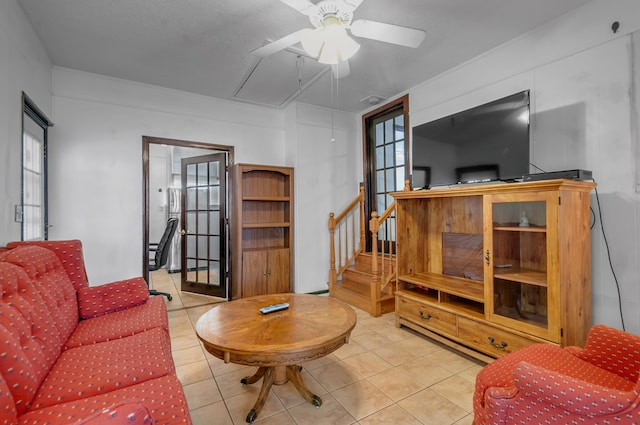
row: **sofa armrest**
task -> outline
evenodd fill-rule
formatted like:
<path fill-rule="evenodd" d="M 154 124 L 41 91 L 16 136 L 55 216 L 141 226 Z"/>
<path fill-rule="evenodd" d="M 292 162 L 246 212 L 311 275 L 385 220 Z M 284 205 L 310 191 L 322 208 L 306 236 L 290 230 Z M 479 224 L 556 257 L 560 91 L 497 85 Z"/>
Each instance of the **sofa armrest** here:
<path fill-rule="evenodd" d="M 85 319 L 99 316 L 137 306 L 145 303 L 149 297 L 149 290 L 145 280 L 141 277 L 124 280 L 102 285 L 82 288 L 78 292 L 78 306 L 80 318 Z"/>
<path fill-rule="evenodd" d="M 145 405 L 140 402 L 134 401 L 123 401 L 106 408 L 87 417 L 74 422 L 72 425 L 151 425 L 154 423 L 149 410 Z"/>
<path fill-rule="evenodd" d="M 633 382 L 637 382 L 640 376 L 640 356 L 637 355 L 640 351 L 640 336 L 602 325 L 594 325 L 589 332 L 584 349 L 580 349 L 576 347 L 571 347 L 571 353 L 577 357 L 598 367 L 617 374 L 625 379 Z"/>
<path fill-rule="evenodd" d="M 579 415 L 586 416 L 614 415 L 634 406 L 639 400 L 637 394 L 633 391 L 625 391 L 592 383 L 556 372 L 525 362 L 520 362 L 513 373 L 515 384 L 520 393 L 520 397 L 553 406 Z"/>

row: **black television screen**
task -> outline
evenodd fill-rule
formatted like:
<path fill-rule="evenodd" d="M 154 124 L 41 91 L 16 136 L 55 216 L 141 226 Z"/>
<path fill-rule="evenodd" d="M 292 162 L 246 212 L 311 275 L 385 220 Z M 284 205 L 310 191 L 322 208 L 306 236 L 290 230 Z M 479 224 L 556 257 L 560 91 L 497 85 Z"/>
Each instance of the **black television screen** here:
<path fill-rule="evenodd" d="M 417 126 L 412 129 L 412 187 L 416 189 L 465 183 L 474 183 L 490 181 L 513 181 L 529 173 L 530 142 L 529 137 L 529 91 L 524 91 Z"/>

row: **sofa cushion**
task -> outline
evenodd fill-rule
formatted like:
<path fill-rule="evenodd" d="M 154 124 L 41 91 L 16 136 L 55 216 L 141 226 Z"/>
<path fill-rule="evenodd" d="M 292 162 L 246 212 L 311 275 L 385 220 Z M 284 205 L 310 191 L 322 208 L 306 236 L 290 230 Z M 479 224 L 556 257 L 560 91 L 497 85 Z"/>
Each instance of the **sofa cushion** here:
<path fill-rule="evenodd" d="M 40 384 L 61 353 L 61 339 L 48 308 L 32 282 L 21 268 L 9 263 L 0 262 L 0 347 L 0 373 L 5 379 L 14 399 L 19 415 L 28 408 Z"/>
<path fill-rule="evenodd" d="M 15 402 L 6 382 L 0 373 L 0 424 L 7 425 L 17 424 L 17 412 L 15 406 Z"/>
<path fill-rule="evenodd" d="M 65 349 L 107 341 L 133 335 L 158 327 L 163 329 L 168 333 L 168 319 L 165 302 L 161 297 L 150 297 L 145 304 L 86 320 L 81 320 L 75 330 L 66 342 Z"/>
<path fill-rule="evenodd" d="M 171 353 L 169 336 L 163 328 L 155 328 L 146 332 L 120 339 L 73 348 L 63 352 L 39 388 L 30 410 L 38 409 L 60 403 L 72 401 L 105 393 L 130 386 L 175 372 Z"/>
<path fill-rule="evenodd" d="M 37 410 L 32 410 L 19 418 L 19 425 L 35 424 L 64 425 L 72 424 L 76 421 L 80 421 L 117 403 L 128 400 L 137 400 L 145 404 L 149 409 L 156 425 L 167 424 L 191 424 L 188 407 L 183 395 L 182 386 L 174 374 L 170 374 L 159 378 L 153 379 L 131 386 L 91 397 L 87 397 L 76 401 L 61 403 Z"/>
<path fill-rule="evenodd" d="M 97 286 L 81 288 L 78 293 L 79 316 L 84 319 L 88 318 L 92 318 L 130 308 L 145 303 L 149 297 L 149 292 L 148 287 L 144 279 L 140 277 L 134 278 Z"/>
<path fill-rule="evenodd" d="M 11 263 L 21 267 L 32 281 L 41 295 L 51 316 L 60 338 L 61 346 L 68 338 L 77 325 L 79 318 L 76 292 L 61 262 L 53 251 L 39 246 L 21 246 L 10 250 L 0 255 L 0 261 Z"/>
<path fill-rule="evenodd" d="M 61 240 L 59 241 L 16 241 L 8 243 L 6 247 L 12 249 L 21 246 L 39 246 L 53 251 L 60 260 L 67 273 L 73 285 L 76 290 L 88 286 L 88 279 L 86 274 L 81 240 Z"/>
<path fill-rule="evenodd" d="M 153 425 L 154 423 L 150 412 L 147 406 L 140 402 L 132 401 L 123 401 L 93 414 L 86 418 L 80 420 L 73 423 L 73 425 L 114 425 L 118 424 L 135 425 Z"/>

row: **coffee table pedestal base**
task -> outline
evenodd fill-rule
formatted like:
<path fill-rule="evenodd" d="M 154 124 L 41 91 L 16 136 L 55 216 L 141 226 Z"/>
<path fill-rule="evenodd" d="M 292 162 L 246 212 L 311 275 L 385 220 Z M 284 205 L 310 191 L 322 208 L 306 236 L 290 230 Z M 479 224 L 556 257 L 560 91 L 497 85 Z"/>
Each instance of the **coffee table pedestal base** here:
<path fill-rule="evenodd" d="M 300 373 L 301 367 L 294 365 L 287 366 L 259 367 L 254 375 L 241 379 L 242 385 L 252 384 L 263 378 L 262 386 L 258 398 L 246 418 L 246 423 L 251 423 L 256 419 L 258 414 L 264 406 L 272 385 L 281 385 L 290 381 L 307 402 L 311 403 L 318 408 L 322 405 L 322 399 L 309 391 L 304 384 Z"/>

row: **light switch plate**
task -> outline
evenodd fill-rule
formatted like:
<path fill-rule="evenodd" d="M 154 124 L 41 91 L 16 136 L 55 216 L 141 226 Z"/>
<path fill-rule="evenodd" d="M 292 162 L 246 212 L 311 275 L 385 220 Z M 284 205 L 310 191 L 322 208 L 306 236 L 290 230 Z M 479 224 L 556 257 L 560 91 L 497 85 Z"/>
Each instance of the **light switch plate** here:
<path fill-rule="evenodd" d="M 23 219 L 23 210 L 22 205 L 15 205 L 14 216 L 14 221 L 20 223 L 22 223 Z"/>

